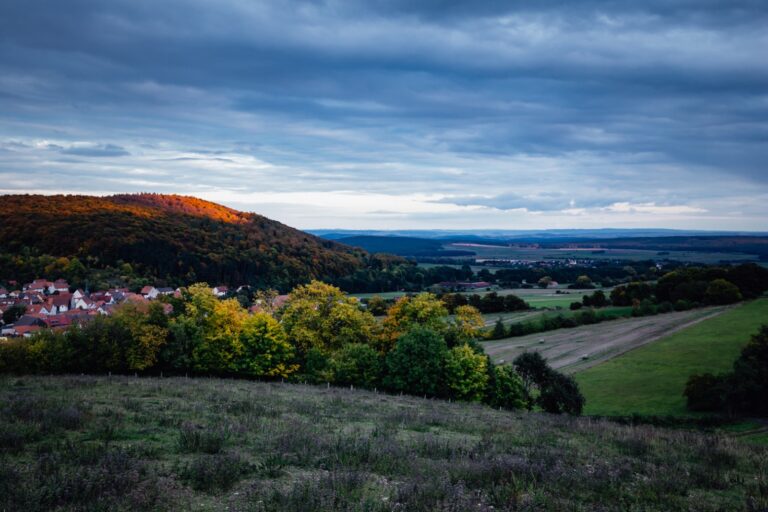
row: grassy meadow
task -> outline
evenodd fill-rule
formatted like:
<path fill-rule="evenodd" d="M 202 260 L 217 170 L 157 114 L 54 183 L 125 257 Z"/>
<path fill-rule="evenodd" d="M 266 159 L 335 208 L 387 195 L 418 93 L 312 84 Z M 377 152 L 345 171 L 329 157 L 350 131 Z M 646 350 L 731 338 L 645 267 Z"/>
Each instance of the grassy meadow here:
<path fill-rule="evenodd" d="M 602 415 L 622 415 L 631 414 L 684 416 L 690 414 L 685 407 L 685 399 L 682 393 L 688 377 L 694 373 L 717 373 L 730 370 L 741 349 L 762 324 L 768 323 L 768 299 L 764 298 L 737 306 L 716 317 L 704 321 L 579 373 L 575 376 L 587 400 L 585 414 Z"/>
<path fill-rule="evenodd" d="M 322 387 L 212 379 L 65 376 L 0 378 L 0 511 L 93 510 L 383 511 L 600 510 L 674 511 L 761 510 L 768 506 L 768 447 L 749 445 L 727 437 L 638 426 L 625 426 L 595 419 L 497 411 L 483 406 Z"/>

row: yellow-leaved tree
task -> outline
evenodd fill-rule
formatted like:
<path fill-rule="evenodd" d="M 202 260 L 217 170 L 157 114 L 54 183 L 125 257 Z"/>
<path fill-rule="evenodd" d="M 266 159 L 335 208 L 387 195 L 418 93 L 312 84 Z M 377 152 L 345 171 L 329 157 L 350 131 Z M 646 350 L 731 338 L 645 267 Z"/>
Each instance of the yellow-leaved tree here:
<path fill-rule="evenodd" d="M 304 355 L 312 349 L 318 349 L 325 352 L 337 349 L 349 343 L 370 343 L 377 334 L 377 322 L 371 314 L 361 309 L 357 299 L 345 295 L 339 288 L 317 281 L 313 281 L 309 284 L 298 286 L 290 294 L 285 306 L 281 311 L 280 319 L 289 341 Z"/>
<path fill-rule="evenodd" d="M 287 377 L 298 370 L 299 365 L 294 363 L 294 349 L 287 340 L 287 337 L 281 325 L 270 314 L 259 312 L 246 318 L 242 325 L 240 336 L 241 352 L 238 356 L 237 370 L 243 374 L 259 377 Z"/>
<path fill-rule="evenodd" d="M 382 323 L 382 333 L 380 339 L 379 347 L 383 352 L 387 352 L 393 348 L 399 337 L 415 326 L 422 326 L 442 335 L 446 333 L 449 327 L 447 310 L 444 303 L 431 293 L 424 292 L 412 297 L 401 297 L 388 311 Z"/>

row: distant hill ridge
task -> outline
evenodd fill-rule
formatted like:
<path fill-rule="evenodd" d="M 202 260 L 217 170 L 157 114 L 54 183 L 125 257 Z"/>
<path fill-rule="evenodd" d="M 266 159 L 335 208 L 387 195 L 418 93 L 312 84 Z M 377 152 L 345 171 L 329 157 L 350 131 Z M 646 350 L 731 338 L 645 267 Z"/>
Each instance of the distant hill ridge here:
<path fill-rule="evenodd" d="M 364 266 L 367 255 L 365 251 L 322 239 L 254 213 L 245 213 L 211 202 L 188 196 L 154 194 L 122 194 L 103 197 L 79 195 L 0 195 L 0 253 L 45 255 L 75 257 L 96 265 L 113 265 L 129 263 L 146 275 L 173 282 L 207 281 L 211 283 L 290 287 L 313 278 L 331 279 L 347 275 Z"/>

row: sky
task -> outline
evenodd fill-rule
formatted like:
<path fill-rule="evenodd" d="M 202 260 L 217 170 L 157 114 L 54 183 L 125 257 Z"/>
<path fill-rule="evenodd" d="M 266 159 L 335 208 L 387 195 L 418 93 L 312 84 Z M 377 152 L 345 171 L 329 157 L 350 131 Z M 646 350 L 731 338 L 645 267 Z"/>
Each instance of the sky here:
<path fill-rule="evenodd" d="M 265 215 L 298 228 L 393 229 L 512 229 L 642 227 L 768 231 L 768 4 L 762 0 L 453 1 L 449 0 L 344 1 L 234 0 L 6 0 L 0 3 L 0 193 L 84 193 L 153 192 L 192 195 Z"/>

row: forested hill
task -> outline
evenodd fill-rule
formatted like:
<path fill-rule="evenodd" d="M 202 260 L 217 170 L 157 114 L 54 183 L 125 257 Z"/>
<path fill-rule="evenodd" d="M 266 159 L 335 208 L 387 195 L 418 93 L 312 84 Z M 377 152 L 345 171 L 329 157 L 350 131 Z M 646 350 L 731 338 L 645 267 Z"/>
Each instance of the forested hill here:
<path fill-rule="evenodd" d="M 40 274 L 42 264 L 57 265 L 49 257 L 75 259 L 90 268 L 113 268 L 164 281 L 169 285 L 206 281 L 212 284 L 247 284 L 288 288 L 313 278 L 331 279 L 350 274 L 364 266 L 367 255 L 364 251 L 313 236 L 257 214 L 240 212 L 217 204 L 190 197 L 153 194 L 134 194 L 103 197 L 67 195 L 0 195 L 0 273 Z M 38 276 L 10 274 L 3 278 L 27 279 Z"/>

